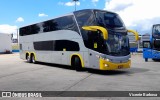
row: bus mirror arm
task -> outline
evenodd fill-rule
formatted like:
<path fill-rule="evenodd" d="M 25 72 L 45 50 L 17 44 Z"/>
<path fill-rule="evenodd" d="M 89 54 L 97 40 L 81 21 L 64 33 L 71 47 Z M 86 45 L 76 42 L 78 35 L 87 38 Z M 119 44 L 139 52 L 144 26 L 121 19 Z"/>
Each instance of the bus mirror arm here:
<path fill-rule="evenodd" d="M 133 30 L 127 30 L 127 32 L 130 32 L 134 34 L 135 36 L 135 40 L 138 41 L 139 39 L 139 37 L 138 32 L 137 32 Z"/>
<path fill-rule="evenodd" d="M 83 26 L 82 29 L 89 31 L 96 31 L 100 30 L 102 32 L 104 40 L 107 40 L 108 38 L 108 33 L 107 29 L 104 28 L 99 26 Z"/>

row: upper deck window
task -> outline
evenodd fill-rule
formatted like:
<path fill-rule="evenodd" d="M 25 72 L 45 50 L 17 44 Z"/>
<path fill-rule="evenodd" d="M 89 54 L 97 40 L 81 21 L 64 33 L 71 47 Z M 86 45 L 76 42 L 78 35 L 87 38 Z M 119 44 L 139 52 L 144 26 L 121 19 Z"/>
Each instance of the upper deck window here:
<path fill-rule="evenodd" d="M 60 17 L 55 19 L 50 20 L 35 24 L 20 28 L 20 36 L 23 36 L 35 34 L 48 32 L 62 30 L 69 30 L 76 31 L 79 35 L 79 32 L 77 26 L 75 22 L 74 16 L 73 15 L 69 15 L 69 16 Z"/>
<path fill-rule="evenodd" d="M 118 15 L 113 13 L 102 11 L 95 11 L 96 20 L 98 25 L 105 27 L 112 28 L 117 28 L 124 27 L 124 25 L 122 21 Z"/>

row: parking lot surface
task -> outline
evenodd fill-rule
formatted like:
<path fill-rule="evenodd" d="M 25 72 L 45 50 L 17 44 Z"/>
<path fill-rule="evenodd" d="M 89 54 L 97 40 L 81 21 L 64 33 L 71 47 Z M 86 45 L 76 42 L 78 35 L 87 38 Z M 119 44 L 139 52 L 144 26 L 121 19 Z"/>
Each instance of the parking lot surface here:
<path fill-rule="evenodd" d="M 14 54 L 4 54 L 0 55 L 0 91 L 159 91 L 160 89 L 160 62 L 155 62 L 151 60 L 147 62 L 144 61 L 141 54 L 136 54 L 132 55 L 131 60 L 132 60 L 132 64 L 130 69 L 124 69 L 113 71 L 99 71 L 95 70 L 85 69 L 85 71 L 78 72 L 68 67 L 71 67 L 69 66 L 62 66 L 51 64 L 42 63 L 34 64 L 28 63 L 25 61 L 20 59 L 18 53 Z M 88 96 L 87 100 L 97 99 L 112 100 L 129 100 L 127 99 L 135 100 L 135 98 L 116 98 L 118 97 L 96 98 L 89 98 Z M 150 98 L 139 98 L 137 99 L 152 100 L 156 100 L 160 99 L 160 98 L 154 98 L 148 97 Z M 79 100 L 85 98 L 79 98 L 75 97 L 77 98 L 64 98 L 69 100 L 71 99 L 73 100 L 77 99 Z M 61 98 L 46 98 L 49 99 L 60 99 L 60 100 L 64 99 L 63 97 Z M 33 98 L 30 100 L 36 100 L 41 99 L 39 98 Z M 15 98 L 22 100 L 26 99 L 27 100 L 27 98 Z M 0 99 L 4 99 L 5 98 L 0 98 Z"/>

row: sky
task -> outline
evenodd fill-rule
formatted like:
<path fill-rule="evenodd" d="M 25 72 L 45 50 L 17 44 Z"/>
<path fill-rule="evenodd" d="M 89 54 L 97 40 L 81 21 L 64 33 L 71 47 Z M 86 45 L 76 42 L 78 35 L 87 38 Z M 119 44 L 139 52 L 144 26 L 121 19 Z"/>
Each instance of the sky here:
<path fill-rule="evenodd" d="M 69 13 L 74 11 L 75 9 L 74 2 L 71 0 L 1 0 L 0 5 L 0 33 L 7 33 L 11 34 L 12 32 L 16 37 L 17 29 L 20 27 L 30 24 L 43 21 L 49 19 Z M 153 24 L 157 24 L 160 23 L 160 15 L 159 11 L 160 7 L 160 0 L 78 0 L 80 1 L 76 3 L 77 7 L 77 10 L 86 9 L 101 9 L 110 11 L 118 13 L 122 19 L 128 29 L 133 29 L 139 32 L 139 34 L 151 33 L 151 28 Z"/>

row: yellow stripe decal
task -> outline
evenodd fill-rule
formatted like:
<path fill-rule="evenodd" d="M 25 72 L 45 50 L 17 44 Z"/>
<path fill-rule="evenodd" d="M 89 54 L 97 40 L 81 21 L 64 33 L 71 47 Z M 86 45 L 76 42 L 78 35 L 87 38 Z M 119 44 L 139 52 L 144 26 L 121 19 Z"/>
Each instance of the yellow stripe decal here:
<path fill-rule="evenodd" d="M 33 54 L 35 58 L 35 62 L 37 60 L 36 53 L 34 52 L 30 52 L 33 53 Z"/>
<path fill-rule="evenodd" d="M 82 57 L 79 53 L 75 53 L 71 55 L 70 59 L 70 63 L 71 65 L 71 60 L 72 56 L 76 55 L 77 56 L 80 58 L 82 67 L 84 67 L 84 61 Z"/>
<path fill-rule="evenodd" d="M 30 53 L 28 52 L 25 53 L 27 54 L 28 53 L 30 57 Z"/>

